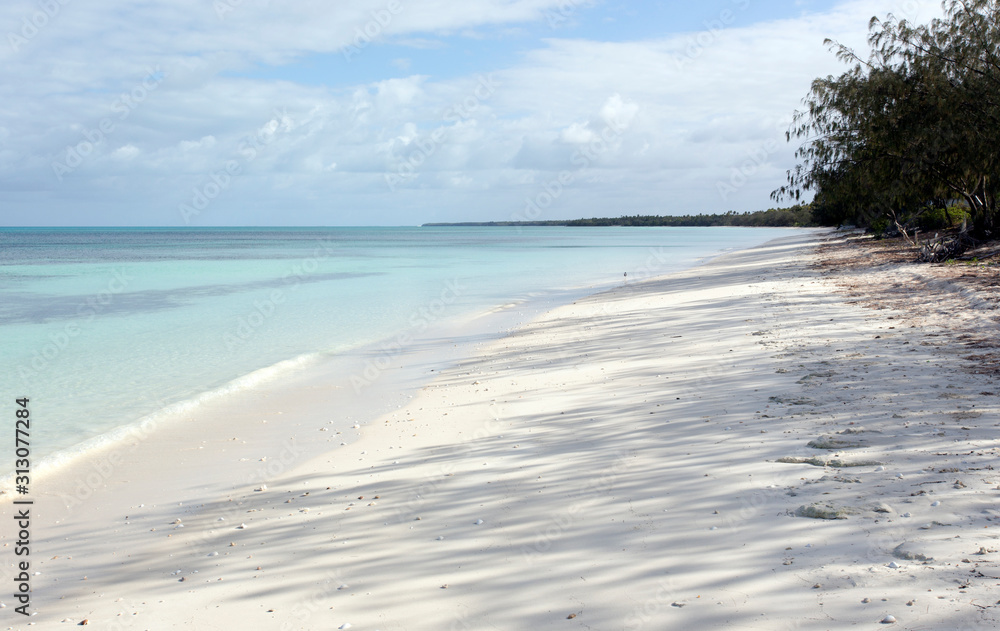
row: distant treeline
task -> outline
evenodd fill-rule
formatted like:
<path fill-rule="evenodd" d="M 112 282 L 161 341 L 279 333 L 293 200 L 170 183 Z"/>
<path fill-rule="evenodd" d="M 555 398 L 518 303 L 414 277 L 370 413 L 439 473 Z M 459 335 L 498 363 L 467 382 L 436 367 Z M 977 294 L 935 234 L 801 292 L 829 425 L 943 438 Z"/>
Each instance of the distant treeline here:
<path fill-rule="evenodd" d="M 676 227 L 708 227 L 723 226 L 746 227 L 814 227 L 819 225 L 814 219 L 810 204 L 801 204 L 788 208 L 776 208 L 760 211 L 739 213 L 732 211 L 722 214 L 710 214 L 667 216 L 644 215 L 626 216 L 615 218 L 596 218 L 565 220 L 435 223 L 423 224 L 428 227 L 453 226 L 568 226 L 573 227 L 584 226 L 626 226 L 649 227 L 659 226 Z"/>

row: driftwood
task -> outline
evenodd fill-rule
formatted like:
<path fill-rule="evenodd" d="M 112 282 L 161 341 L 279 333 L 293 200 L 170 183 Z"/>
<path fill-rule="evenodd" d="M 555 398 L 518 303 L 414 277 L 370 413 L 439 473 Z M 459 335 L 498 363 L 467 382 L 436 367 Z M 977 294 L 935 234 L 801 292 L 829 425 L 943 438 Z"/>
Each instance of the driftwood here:
<path fill-rule="evenodd" d="M 981 242 L 974 239 L 966 233 L 960 232 L 959 233 L 942 236 L 935 235 L 935 238 L 926 241 L 918 246 L 919 257 L 922 262 L 940 262 L 961 257 L 972 249 L 980 246 Z"/>

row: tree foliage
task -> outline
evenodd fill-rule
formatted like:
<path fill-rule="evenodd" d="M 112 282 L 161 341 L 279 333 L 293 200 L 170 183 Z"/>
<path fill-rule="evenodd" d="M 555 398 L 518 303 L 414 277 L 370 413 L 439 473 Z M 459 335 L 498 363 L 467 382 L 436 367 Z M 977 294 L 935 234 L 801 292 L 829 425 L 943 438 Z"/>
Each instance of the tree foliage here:
<path fill-rule="evenodd" d="M 959 200 L 967 207 L 973 233 L 980 238 L 996 236 L 998 221 L 997 196 L 1000 185 L 1000 0 L 949 0 L 944 3 L 945 17 L 921 26 L 889 16 L 884 20 L 872 18 L 869 27 L 870 54 L 863 60 L 854 50 L 828 40 L 838 58 L 852 66 L 842 76 L 816 79 L 805 102 L 807 109 L 797 113 L 788 137 L 805 141 L 796 154 L 801 163 L 788 173 L 788 183 L 771 194 L 775 199 L 800 198 L 805 190 L 815 191 L 814 208 L 819 221 L 851 221 L 864 225 L 886 219 L 902 227 L 928 209 L 947 207 L 949 201 Z"/>
<path fill-rule="evenodd" d="M 722 214 L 710 214 L 667 216 L 624 216 L 617 218 L 599 218 L 570 220 L 563 225 L 572 226 L 662 226 L 685 227 L 713 227 L 718 226 L 741 227 L 809 227 L 818 225 L 813 218 L 810 205 L 795 205 L 790 208 L 774 208 L 762 211 L 738 213 L 733 211 Z"/>
<path fill-rule="evenodd" d="M 839 222 L 822 223 L 815 221 L 811 204 L 799 204 L 789 208 L 776 208 L 760 211 L 739 213 L 732 211 L 722 214 L 679 215 L 675 216 L 642 215 L 564 220 L 511 221 L 489 222 L 437 223 L 423 224 L 428 227 L 451 226 L 565 226 L 578 227 L 601 226 L 674 227 L 711 227 L 720 226 L 753 227 L 812 227 L 820 225 L 834 225 Z"/>

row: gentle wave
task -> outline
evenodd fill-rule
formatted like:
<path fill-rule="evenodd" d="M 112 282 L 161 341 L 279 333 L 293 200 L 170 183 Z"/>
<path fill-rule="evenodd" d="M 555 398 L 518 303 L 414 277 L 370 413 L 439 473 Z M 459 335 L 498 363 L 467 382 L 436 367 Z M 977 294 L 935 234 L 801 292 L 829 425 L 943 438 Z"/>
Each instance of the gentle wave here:
<path fill-rule="evenodd" d="M 182 416 L 203 405 L 231 395 L 250 390 L 310 367 L 329 357 L 329 353 L 309 353 L 262 368 L 235 379 L 219 387 L 200 393 L 191 398 L 170 404 L 161 409 L 127 424 L 86 440 L 71 447 L 48 455 L 32 464 L 32 481 L 36 482 L 84 457 L 92 456 L 104 450 L 118 446 L 130 439 L 145 440 L 164 424 L 176 421 Z M 0 478 L 0 499 L 12 497 L 16 473 L 12 472 Z"/>

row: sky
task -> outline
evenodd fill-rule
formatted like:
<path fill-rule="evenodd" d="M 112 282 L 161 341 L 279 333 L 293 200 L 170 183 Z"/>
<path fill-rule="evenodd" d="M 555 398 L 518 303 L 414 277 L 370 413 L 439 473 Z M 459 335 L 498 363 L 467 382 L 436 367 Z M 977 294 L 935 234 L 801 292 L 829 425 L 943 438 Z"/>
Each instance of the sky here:
<path fill-rule="evenodd" d="M 597 0 L 287 0 L 3 0 L 0 11 L 0 226 L 242 226 L 417 225 L 428 222 L 530 220 L 754 211 L 779 205 L 769 198 L 797 161 L 784 133 L 815 78 L 847 70 L 823 43 L 828 37 L 865 51 L 868 20 L 889 14 L 923 23 L 941 12 L 937 0 L 708 0 L 696 2 Z"/>

